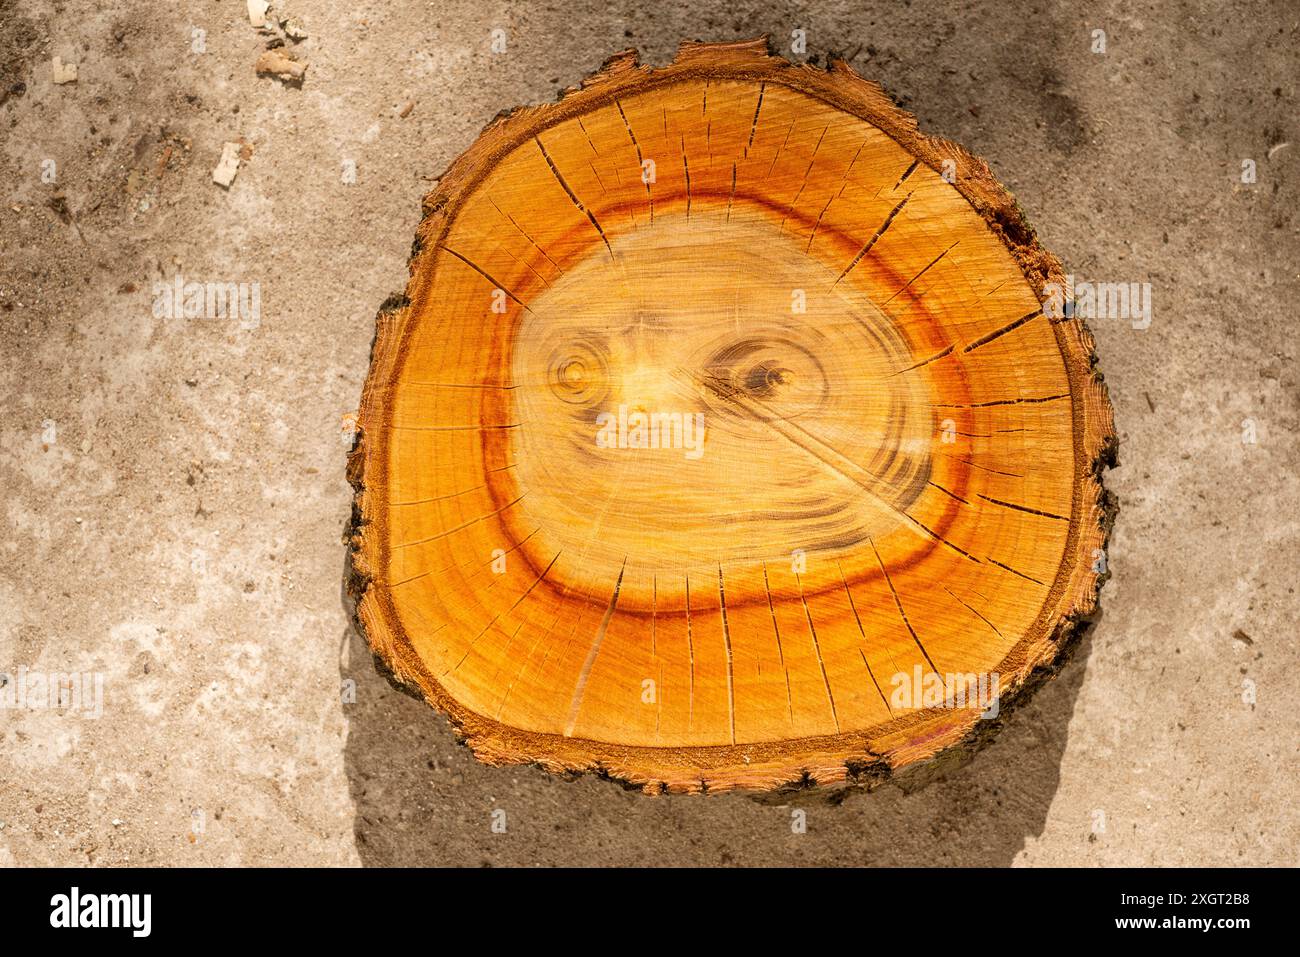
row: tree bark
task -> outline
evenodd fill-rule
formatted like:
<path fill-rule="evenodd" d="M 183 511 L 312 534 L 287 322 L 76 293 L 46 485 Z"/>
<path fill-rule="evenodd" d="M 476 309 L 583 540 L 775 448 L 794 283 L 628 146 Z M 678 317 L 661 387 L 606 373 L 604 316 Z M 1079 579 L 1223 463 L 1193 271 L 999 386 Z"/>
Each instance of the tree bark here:
<path fill-rule="evenodd" d="M 1113 506 L 1099 479 L 1116 446 L 1110 406 L 1083 321 L 1043 312 L 1044 288 L 1065 279 L 987 166 L 959 147 L 918 133 L 914 119 L 839 61 L 827 71 L 788 64 L 759 42 L 684 45 L 671 66 L 650 71 L 626 51 L 557 103 L 498 116 L 427 196 L 404 294 L 381 309 L 349 472 L 356 489 L 352 554 L 359 620 L 376 655 L 398 680 L 448 715 L 479 757 L 491 763 L 534 762 L 556 772 L 595 771 L 652 791 L 769 789 L 796 782 L 873 781 L 958 744 L 983 740 L 981 719 L 1051 667 L 1096 606 Z"/>

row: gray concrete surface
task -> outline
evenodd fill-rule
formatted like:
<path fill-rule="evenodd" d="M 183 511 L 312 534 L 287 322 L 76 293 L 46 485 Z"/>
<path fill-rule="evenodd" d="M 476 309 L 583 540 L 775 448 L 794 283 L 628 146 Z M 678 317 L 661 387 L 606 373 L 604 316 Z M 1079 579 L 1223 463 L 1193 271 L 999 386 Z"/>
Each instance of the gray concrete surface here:
<path fill-rule="evenodd" d="M 1297 864 L 1296 578 L 1300 563 L 1300 425 L 1294 306 L 1300 294 L 1300 130 L 1297 126 L 1300 12 L 1293 3 L 759 3 L 287 2 L 311 35 L 297 47 L 311 64 L 301 89 L 253 74 L 262 43 L 239 0 L 170 3 L 0 0 L 0 476 L 5 533 L 0 545 L 0 669 L 102 673 L 102 717 L 38 709 L 0 711 L 0 864 L 132 864 Z M 378 679 L 341 603 L 342 535 L 350 507 L 340 423 L 360 395 L 377 304 L 402 285 L 421 194 L 499 109 L 550 98 L 629 44 L 663 63 L 681 38 L 732 39 L 768 32 L 786 49 L 792 28 L 806 29 L 809 57 L 840 51 L 916 113 L 924 129 L 967 145 L 1013 190 L 1046 244 L 1081 278 L 1152 283 L 1152 326 L 1105 320 L 1094 326 L 1121 433 L 1121 465 L 1107 480 L 1122 500 L 1101 624 L 1070 665 L 973 761 L 910 793 L 893 786 L 832 804 L 803 794 L 807 834 L 791 833 L 791 807 L 734 796 L 649 799 L 600 780 L 561 781 L 534 769 L 480 767 L 436 715 Z M 261 284 L 259 324 L 154 317 L 153 281 L 174 276 Z M 252 151 L 228 192 L 210 181 L 225 142 L 244 140 Z M 53 56 L 79 65 L 75 84 L 52 83 Z M 507 53 L 490 53 L 489 31 L 506 30 Z M 489 829 L 495 808 L 507 811 L 506 834 Z M 1257 182 L 1241 183 L 1242 160 L 1256 161 Z M 1092 30 L 1106 31 L 1106 53 L 1092 53 Z M 356 703 L 340 700 L 345 679 L 356 681 Z"/>

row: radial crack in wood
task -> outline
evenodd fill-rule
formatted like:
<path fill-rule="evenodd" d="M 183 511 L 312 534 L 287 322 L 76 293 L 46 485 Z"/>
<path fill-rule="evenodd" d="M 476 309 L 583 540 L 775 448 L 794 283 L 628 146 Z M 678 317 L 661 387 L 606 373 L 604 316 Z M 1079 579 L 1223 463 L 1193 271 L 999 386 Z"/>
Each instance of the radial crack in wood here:
<path fill-rule="evenodd" d="M 1051 669 L 1095 610 L 1113 505 L 1099 481 L 1116 448 L 1109 401 L 1082 321 L 1047 321 L 1043 287 L 1064 277 L 985 165 L 957 146 L 919 134 L 913 119 L 840 61 L 825 72 L 770 56 L 762 42 L 684 45 L 671 66 L 650 71 L 627 51 L 556 103 L 499 116 L 449 169 L 425 203 L 406 292 L 382 308 L 348 473 L 357 491 L 351 552 L 358 619 L 377 657 L 398 681 L 449 715 L 480 758 L 491 763 L 535 762 L 556 772 L 596 771 L 656 793 L 873 779 L 979 739 L 1000 704 Z"/>

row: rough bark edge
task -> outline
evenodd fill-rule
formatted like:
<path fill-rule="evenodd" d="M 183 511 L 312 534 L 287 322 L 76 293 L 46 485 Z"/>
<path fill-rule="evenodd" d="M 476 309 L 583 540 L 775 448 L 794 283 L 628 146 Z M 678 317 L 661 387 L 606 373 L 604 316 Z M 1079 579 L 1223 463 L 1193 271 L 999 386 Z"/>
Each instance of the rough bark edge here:
<path fill-rule="evenodd" d="M 347 587 L 356 602 L 355 622 L 373 650 L 376 667 L 395 687 L 441 710 L 480 760 L 493 765 L 533 764 L 563 776 L 591 773 L 649 793 L 717 791 L 744 788 L 769 792 L 841 784 L 873 787 L 941 754 L 974 754 L 1042 682 L 1054 676 L 1099 613 L 1099 591 L 1110 573 L 1093 571 L 1094 554 L 1104 553 L 1119 505 L 1102 484 L 1103 471 L 1117 463 L 1117 439 L 1107 390 L 1098 366 L 1093 337 L 1081 318 L 1052 323 L 1071 381 L 1078 477 L 1065 562 L 1034 626 L 1003 660 L 999 719 L 983 721 L 970 710 L 931 709 L 895 719 L 878 730 L 750 745 L 673 747 L 624 746 L 514 729 L 464 708 L 441 687 L 390 624 L 391 604 L 371 583 L 370 556 L 384 547 L 374 528 L 367 477 L 382 474 L 386 463 L 369 454 L 365 431 L 384 422 L 379 399 L 400 367 L 412 303 L 422 301 L 432 270 L 420 269 L 427 250 L 450 223 L 455 205 L 518 141 L 620 95 L 642 92 L 689 76 L 765 80 L 808 94 L 870 122 L 937 173 L 947 159 L 957 163 L 957 190 L 1000 238 L 1032 286 L 1065 282 L 1060 261 L 1041 247 L 1017 203 L 984 162 L 956 144 L 920 133 L 914 117 L 896 105 L 881 86 L 858 75 L 841 59 L 832 60 L 826 70 L 792 64 L 770 52 L 767 39 L 718 44 L 683 42 L 673 63 L 656 71 L 640 65 L 635 49 L 611 56 L 597 73 L 562 93 L 556 103 L 500 112 L 442 176 L 423 202 L 423 218 L 412 246 L 406 294 L 390 296 L 380 309 L 348 475 L 355 492 Z"/>

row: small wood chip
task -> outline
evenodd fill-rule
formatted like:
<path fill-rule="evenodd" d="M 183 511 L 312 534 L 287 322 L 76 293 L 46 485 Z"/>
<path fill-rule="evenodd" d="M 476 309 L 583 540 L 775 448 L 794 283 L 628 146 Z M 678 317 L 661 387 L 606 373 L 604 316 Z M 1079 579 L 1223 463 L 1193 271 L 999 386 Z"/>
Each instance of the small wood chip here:
<path fill-rule="evenodd" d="M 54 56 L 52 63 L 53 83 L 58 84 L 76 83 L 78 77 L 77 72 L 77 64 L 73 63 L 65 63 L 60 57 Z"/>
<path fill-rule="evenodd" d="M 222 187 L 228 189 L 236 177 L 240 162 L 240 156 L 241 144 L 237 142 L 226 142 L 223 147 L 221 158 L 212 175 L 213 182 Z"/>
<path fill-rule="evenodd" d="M 247 9 L 249 21 L 252 26 L 259 28 L 264 26 L 266 14 L 272 5 L 264 0 L 247 0 Z"/>
<path fill-rule="evenodd" d="M 308 64 L 291 55 L 281 48 L 265 50 L 259 57 L 255 65 L 255 69 L 258 75 L 271 75 L 282 81 L 292 83 L 300 83 L 304 77 Z"/>

